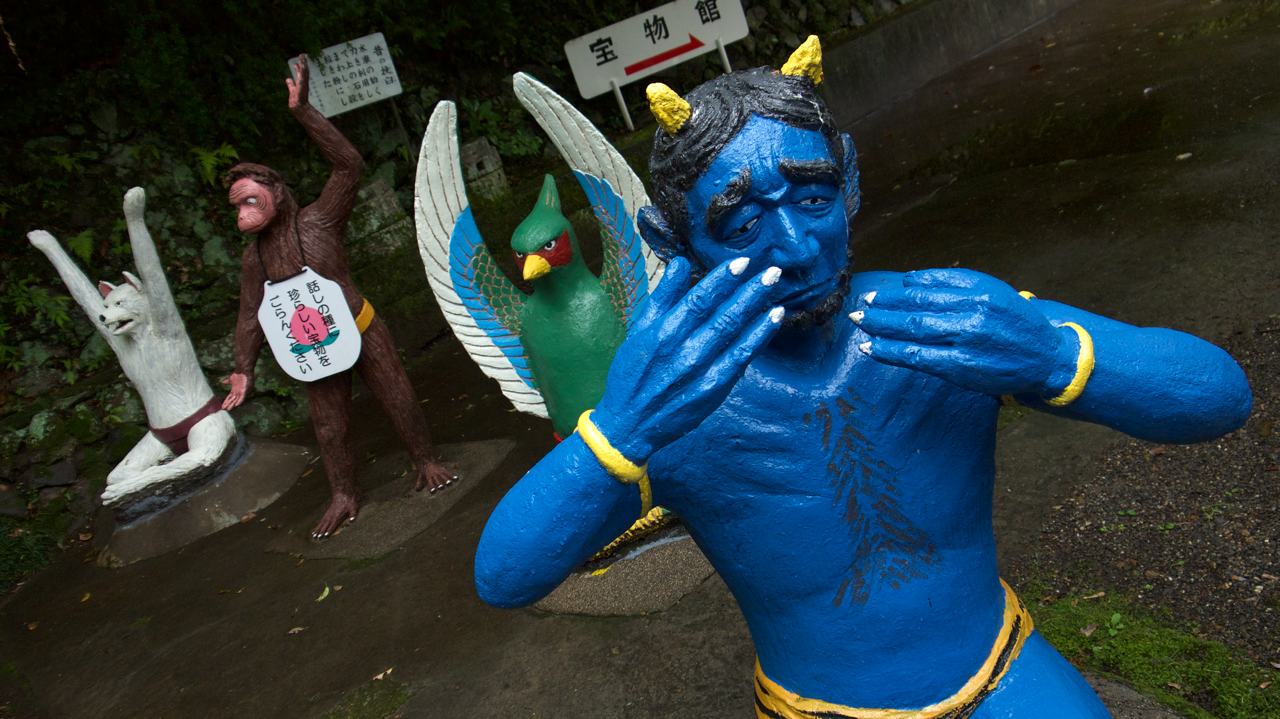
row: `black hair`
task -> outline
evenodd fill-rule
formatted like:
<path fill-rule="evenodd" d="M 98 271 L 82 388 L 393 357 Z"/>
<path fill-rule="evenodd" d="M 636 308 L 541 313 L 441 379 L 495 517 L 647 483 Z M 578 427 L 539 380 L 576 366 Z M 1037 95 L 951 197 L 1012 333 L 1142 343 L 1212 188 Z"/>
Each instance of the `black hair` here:
<path fill-rule="evenodd" d="M 677 255 L 688 256 L 688 214 L 685 196 L 722 150 L 742 129 L 753 116 L 777 120 L 798 128 L 822 132 L 838 168 L 845 166 L 846 148 L 833 118 L 809 77 L 782 74 L 771 68 L 761 67 L 719 76 L 691 90 L 685 98 L 691 106 L 691 116 L 674 135 L 659 127 L 655 134 L 650 162 L 652 196 L 659 218 L 647 211 L 649 222 L 662 225 L 669 242 L 650 242 L 659 255 L 668 260 Z M 851 217 L 856 208 L 856 202 L 846 202 L 846 214 Z"/>

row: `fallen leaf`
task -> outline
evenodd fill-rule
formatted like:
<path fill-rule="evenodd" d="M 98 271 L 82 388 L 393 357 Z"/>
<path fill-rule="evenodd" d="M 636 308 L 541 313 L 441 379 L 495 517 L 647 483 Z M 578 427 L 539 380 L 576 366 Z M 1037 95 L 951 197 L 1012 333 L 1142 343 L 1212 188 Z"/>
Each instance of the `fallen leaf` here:
<path fill-rule="evenodd" d="M 1259 688 L 1264 690 L 1268 688 L 1272 685 L 1272 681 L 1268 680 L 1259 684 Z"/>
<path fill-rule="evenodd" d="M 1081 599 L 1086 600 L 1092 600 L 1101 598 L 1107 595 L 1105 591 L 1099 591 L 1099 592 L 1089 595 L 1081 597 Z"/>
<path fill-rule="evenodd" d="M 244 592 L 246 588 L 242 587 L 234 590 L 230 589 L 219 589 L 217 593 L 221 595 L 226 594 L 239 594 Z"/>
<path fill-rule="evenodd" d="M 1193 156 L 1192 153 L 1186 152 L 1187 153 L 1182 153 L 1176 156 L 1175 159 L 1177 161 L 1184 161 L 1189 159 Z"/>
<path fill-rule="evenodd" d="M 78 534 L 79 541 L 84 542 L 90 541 L 94 537 L 93 533 L 89 532 L 82 532 Z"/>
<path fill-rule="evenodd" d="M 314 472 L 314 467 L 308 467 L 300 476 L 300 478 L 304 478 L 310 475 Z"/>
<path fill-rule="evenodd" d="M 1174 682 L 1169 682 L 1165 685 L 1176 690 L 1181 691 L 1183 687 L 1179 684 Z"/>
<path fill-rule="evenodd" d="M 34 631 L 39 627 L 39 622 L 30 622 L 26 624 L 27 631 Z"/>
<path fill-rule="evenodd" d="M 380 681 L 387 677 L 394 671 L 394 667 L 389 667 L 389 668 L 380 673 L 373 676 L 372 679 L 374 681 Z"/>
<path fill-rule="evenodd" d="M 240 523 L 247 523 L 253 520 L 256 516 L 256 512 L 251 511 L 240 518 Z"/>
<path fill-rule="evenodd" d="M 86 591 L 82 597 L 81 596 L 80 602 L 83 603 L 88 602 L 91 597 L 91 593 L 87 592 Z"/>
<path fill-rule="evenodd" d="M 305 631 L 306 627 L 300 626 L 296 626 L 287 631 L 287 635 L 295 635 Z"/>
<path fill-rule="evenodd" d="M 1272 661 L 1274 662 L 1269 662 L 1269 663 L 1272 667 L 1276 669 L 1280 669 L 1280 662 L 1276 662 Z"/>
<path fill-rule="evenodd" d="M 323 589 L 319 596 L 313 601 L 320 602 L 324 600 L 329 596 L 330 592 L 330 587 L 326 584 Z"/>
<path fill-rule="evenodd" d="M 1089 637 L 1097 630 L 1098 626 L 1096 623 L 1091 623 L 1080 630 L 1081 634 L 1086 637 Z"/>
<path fill-rule="evenodd" d="M 340 591 L 343 589 L 343 585 L 334 585 L 333 588 L 334 591 Z"/>

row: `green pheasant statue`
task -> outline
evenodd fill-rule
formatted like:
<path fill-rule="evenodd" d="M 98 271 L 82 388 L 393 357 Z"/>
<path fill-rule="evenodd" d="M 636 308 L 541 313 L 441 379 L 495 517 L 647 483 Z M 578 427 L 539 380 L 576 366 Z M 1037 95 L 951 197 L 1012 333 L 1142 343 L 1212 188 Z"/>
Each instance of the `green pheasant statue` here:
<path fill-rule="evenodd" d="M 472 216 L 459 169 L 455 105 L 439 102 L 428 124 L 421 151 L 415 197 L 419 246 L 431 287 L 454 332 L 483 371 L 496 380 L 517 409 L 550 418 L 557 437 L 564 438 L 574 431 L 580 414 L 598 402 L 615 351 L 624 338 L 632 312 L 656 281 L 662 265 L 640 238 L 634 223 L 635 209 L 649 203 L 641 183 L 615 149 L 580 114 L 545 105 L 562 99 L 519 74 L 516 79 L 517 94 L 533 92 L 535 97 L 520 96 L 536 117 L 556 116 L 560 137 L 552 133 L 600 222 L 604 260 L 599 278 L 586 267 L 574 229 L 563 214 L 554 178 L 546 176 L 534 208 L 515 230 L 510 244 L 522 276 L 532 284 L 532 293 L 527 295 L 505 276 L 486 248 Z"/>
<path fill-rule="evenodd" d="M 605 283 L 618 279 L 616 273 L 606 273 L 599 279 L 586 267 L 572 225 L 562 213 L 555 180 L 547 174 L 537 204 L 512 235 L 511 246 L 524 279 L 532 283 L 533 291 L 520 310 L 521 339 L 525 347 L 535 382 L 540 389 L 556 435 L 562 439 L 572 432 L 581 413 L 593 407 L 604 391 L 604 382 L 614 354 L 626 334 L 624 315 L 614 298 L 622 294 L 616 283 L 606 291 Z"/>

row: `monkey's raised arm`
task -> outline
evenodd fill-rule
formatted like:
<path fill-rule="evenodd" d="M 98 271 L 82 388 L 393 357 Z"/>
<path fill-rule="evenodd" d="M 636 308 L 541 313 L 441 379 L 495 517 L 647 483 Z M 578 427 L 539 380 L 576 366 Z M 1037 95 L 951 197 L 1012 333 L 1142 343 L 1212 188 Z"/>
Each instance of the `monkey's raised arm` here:
<path fill-rule="evenodd" d="M 145 210 L 146 194 L 142 187 L 133 187 L 125 194 L 123 208 L 135 265 L 142 280 L 143 288 L 149 299 L 153 315 L 177 321 L 157 322 L 154 326 L 160 328 L 180 328 L 181 324 L 163 266 L 145 222 Z"/>
<path fill-rule="evenodd" d="M 348 219 L 356 201 L 358 185 L 364 165 L 361 155 L 333 124 L 308 103 L 300 102 L 292 111 L 311 139 L 315 143 L 332 166 L 332 171 L 320 196 L 308 209 L 316 213 L 323 223 L 329 226 L 341 227 Z"/>

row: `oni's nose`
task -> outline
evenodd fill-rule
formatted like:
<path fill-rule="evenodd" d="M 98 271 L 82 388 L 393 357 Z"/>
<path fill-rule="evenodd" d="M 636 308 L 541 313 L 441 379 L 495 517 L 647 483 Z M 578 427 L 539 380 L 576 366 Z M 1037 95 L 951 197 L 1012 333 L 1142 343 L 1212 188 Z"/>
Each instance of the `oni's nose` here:
<path fill-rule="evenodd" d="M 808 265 L 814 261 L 820 253 L 820 245 L 810 232 L 806 231 L 805 224 L 785 210 L 779 212 L 777 217 L 778 239 L 775 245 L 775 264 L 786 267 L 796 267 Z"/>
<path fill-rule="evenodd" d="M 106 318 L 104 314 L 100 314 L 99 316 L 99 320 L 104 323 L 106 322 Z"/>

